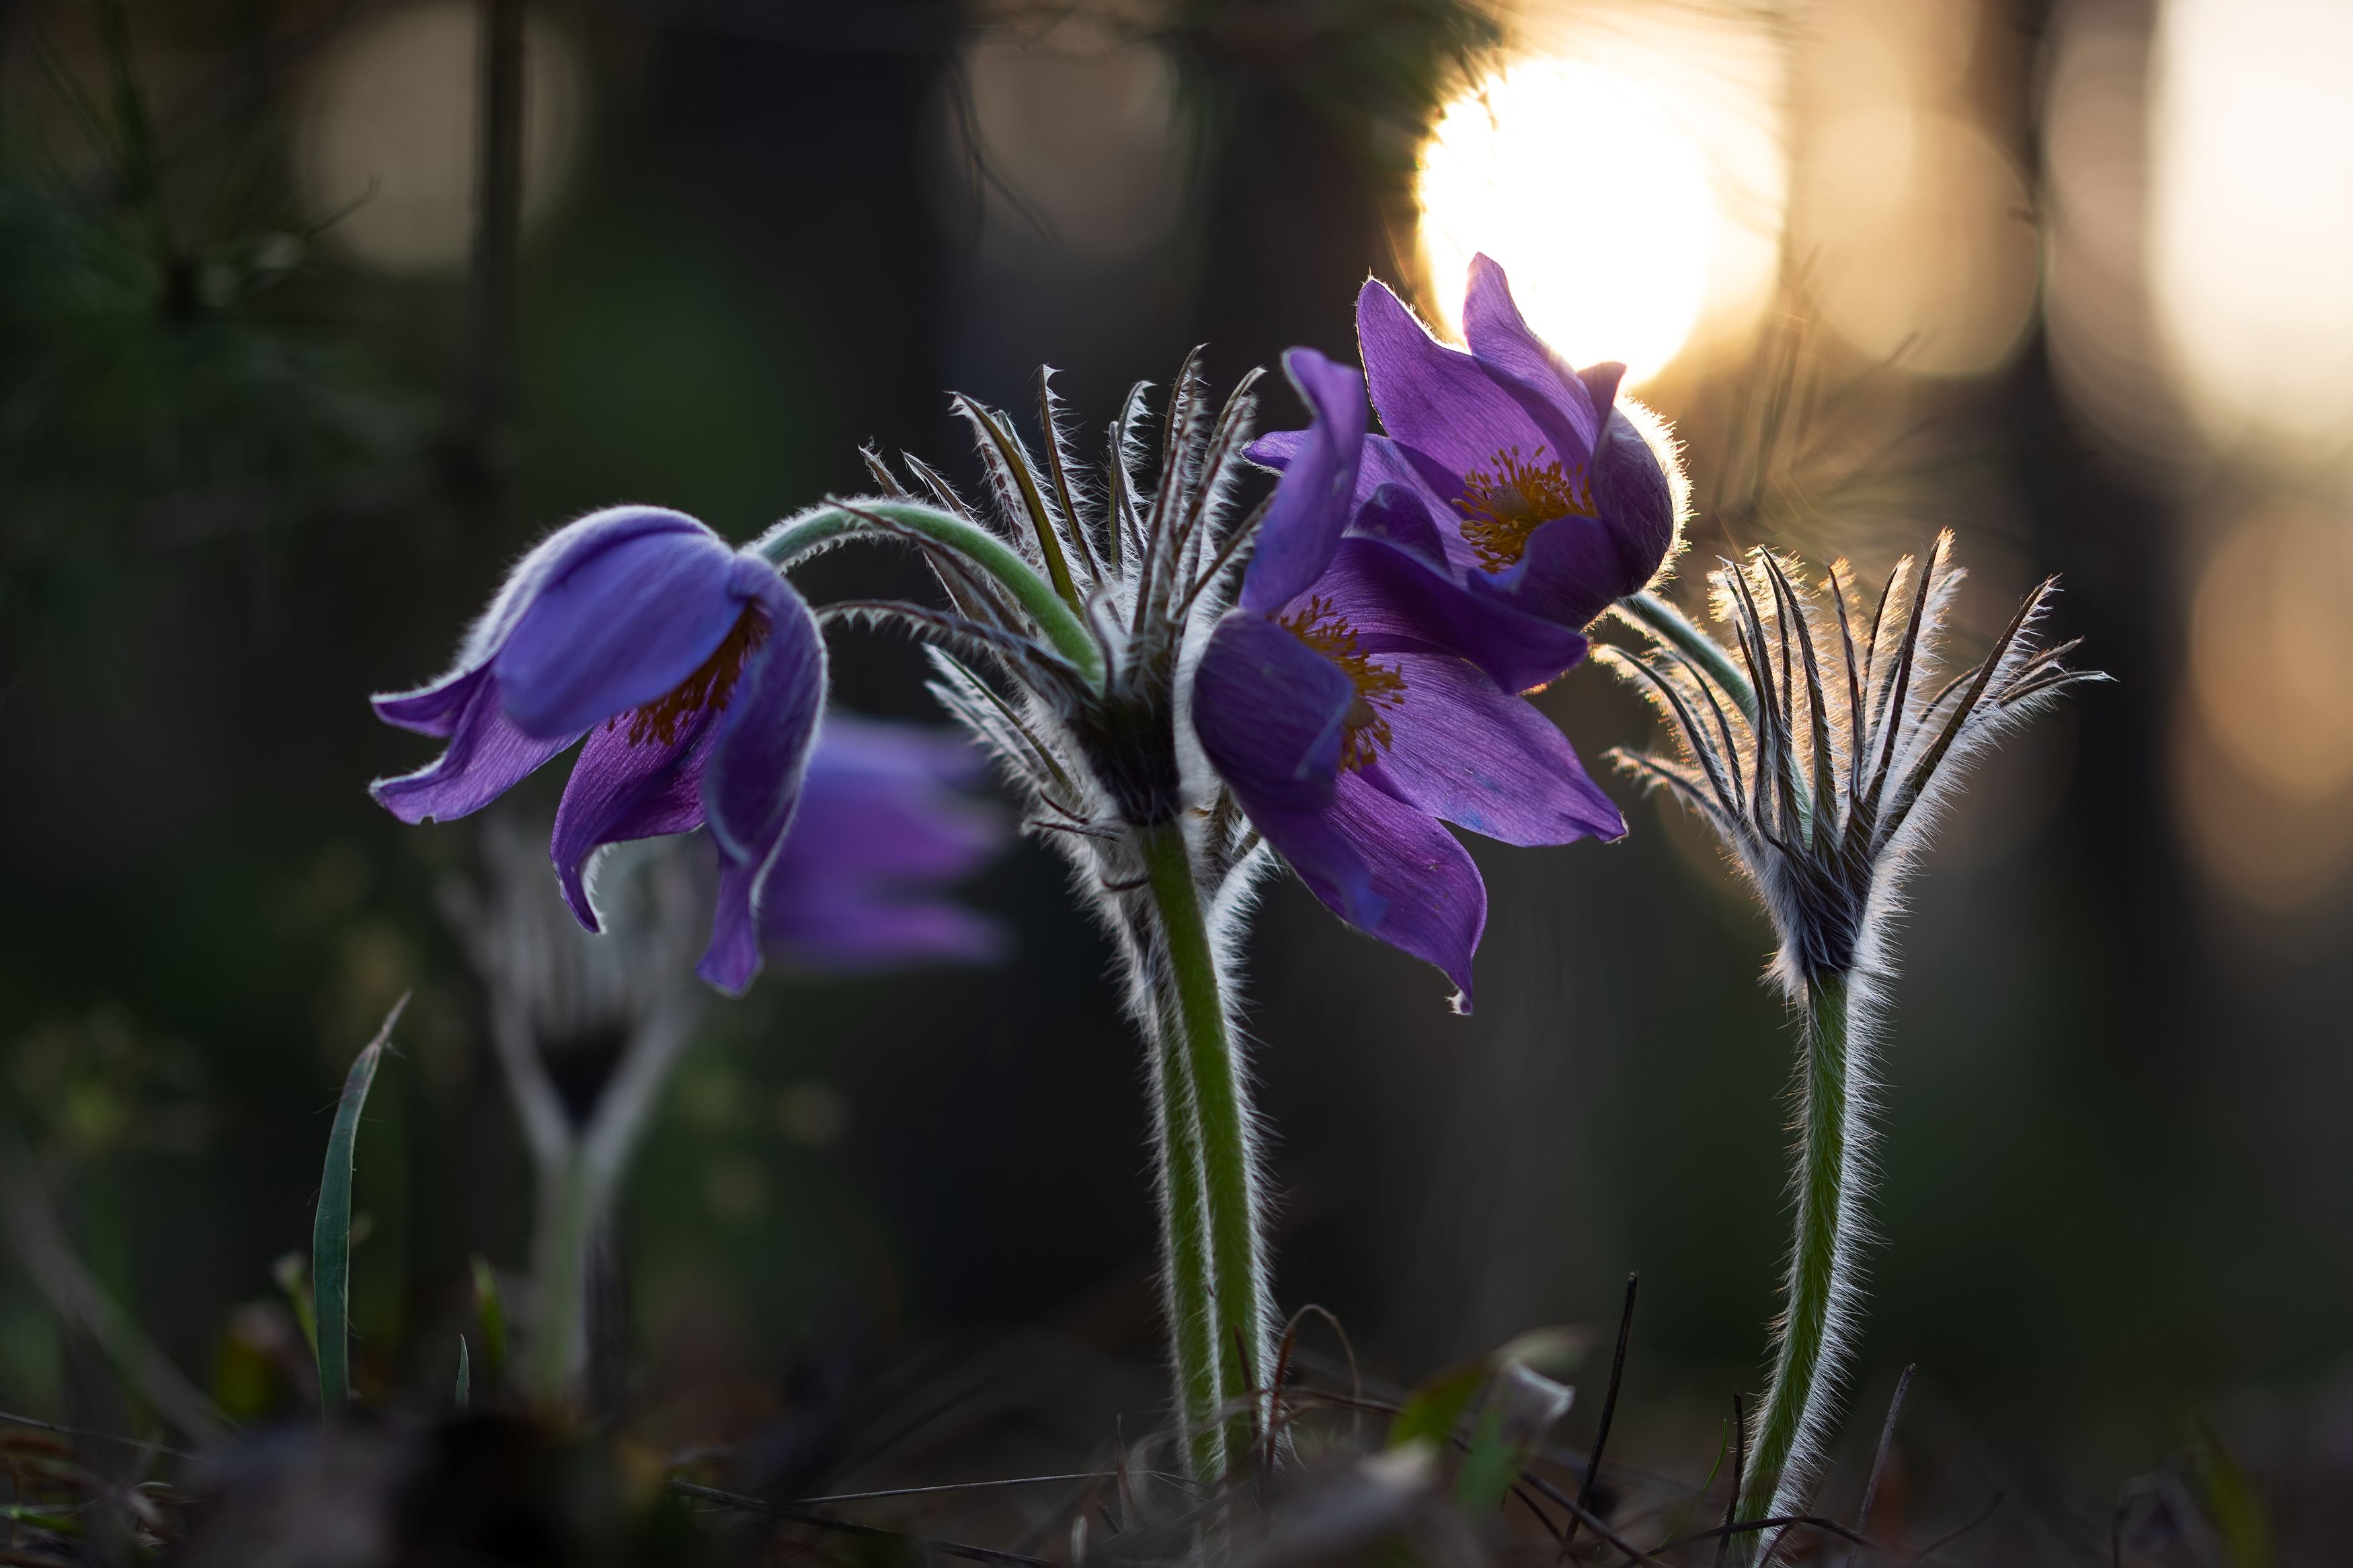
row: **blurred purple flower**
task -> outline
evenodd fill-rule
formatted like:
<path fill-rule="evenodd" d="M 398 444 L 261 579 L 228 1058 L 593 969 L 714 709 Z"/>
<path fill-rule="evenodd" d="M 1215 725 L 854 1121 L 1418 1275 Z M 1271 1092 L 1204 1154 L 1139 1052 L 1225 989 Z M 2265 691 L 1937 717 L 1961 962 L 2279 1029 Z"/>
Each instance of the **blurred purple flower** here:
<path fill-rule="evenodd" d="M 957 791 L 986 773 L 986 755 L 963 737 L 907 725 L 829 715 L 808 765 L 797 812 L 761 906 L 761 930 L 772 954 L 799 968 L 824 973 L 868 972 L 929 961 L 983 963 L 1002 957 L 1010 943 L 1003 926 L 940 895 L 938 890 L 976 870 L 1002 850 L 1009 836 L 1000 812 Z"/>
<path fill-rule="evenodd" d="M 628 507 L 597 512 L 560 529 L 522 559 L 463 645 L 454 668 L 432 685 L 373 700 L 385 721 L 447 740 L 447 751 L 424 770 L 372 784 L 374 796 L 405 822 L 458 818 L 480 809 L 586 735 L 556 816 L 551 852 L 565 898 L 588 930 L 599 925 L 583 878 L 591 856 L 604 845 L 709 826 L 722 863 L 712 937 L 696 973 L 720 989 L 740 994 L 760 968 L 760 925 L 823 705 L 826 663 L 823 645 L 806 603 L 763 557 L 733 549 L 695 519 L 660 509 Z"/>
<path fill-rule="evenodd" d="M 1485 921 L 1485 889 L 1471 858 L 1442 822 L 1518 846 L 1622 836 L 1625 824 L 1557 730 L 1512 692 L 1547 683 L 1585 652 L 1581 636 L 1477 599 L 1448 573 L 1426 510 L 1397 485 L 1379 485 L 1347 535 L 1366 447 L 1364 382 L 1357 373 L 1306 350 L 1293 350 L 1284 363 L 1315 418 L 1292 447 L 1236 605 L 1212 631 L 1193 687 L 1193 723 L 1205 752 L 1255 826 L 1324 903 L 1350 924 L 1438 966 L 1458 987 L 1467 1011 L 1473 954 Z"/>
<path fill-rule="evenodd" d="M 1355 489 L 1360 504 L 1388 485 L 1444 521 L 1436 530 L 1448 565 L 1483 596 L 1565 626 L 1581 629 L 1616 600 L 1645 587 L 1675 544 L 1683 480 L 1670 441 L 1642 410 L 1617 406 L 1623 365 L 1609 362 L 1577 371 L 1544 344 L 1519 315 L 1502 267 L 1481 254 L 1472 261 L 1463 316 L 1469 353 L 1440 342 L 1379 280 L 1368 280 L 1358 297 L 1358 336 L 1372 400 L 1388 435 L 1368 438 Z M 1251 458 L 1282 469 L 1304 449 L 1310 432 L 1279 432 L 1263 437 L 1250 449 Z"/>

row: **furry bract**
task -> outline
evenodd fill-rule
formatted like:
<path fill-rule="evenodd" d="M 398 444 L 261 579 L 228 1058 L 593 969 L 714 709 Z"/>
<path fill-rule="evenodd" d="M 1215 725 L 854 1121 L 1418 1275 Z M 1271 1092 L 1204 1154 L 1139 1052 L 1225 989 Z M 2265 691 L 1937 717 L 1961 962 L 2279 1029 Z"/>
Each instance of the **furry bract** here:
<path fill-rule="evenodd" d="M 1468 351 L 1439 342 L 1383 283 L 1367 280 L 1357 300 L 1357 334 L 1372 401 L 1387 434 L 1368 440 L 1356 487 L 1361 503 L 1384 486 L 1395 486 L 1394 507 L 1411 503 L 1430 517 L 1445 563 L 1490 605 L 1572 627 L 1583 627 L 1617 599 L 1644 588 L 1673 549 L 1687 489 L 1671 442 L 1655 416 L 1617 396 L 1625 367 L 1610 362 L 1577 370 L 1551 350 L 1522 319 L 1502 267 L 1482 254 L 1471 263 L 1463 317 Z M 1293 462 L 1309 433 L 1267 435 L 1250 448 L 1251 458 L 1280 468 Z"/>
<path fill-rule="evenodd" d="M 1844 562 L 1810 588 L 1796 563 L 1764 550 L 1712 574 L 1713 607 L 1731 646 L 1648 593 L 1630 597 L 1618 609 L 1650 642 L 1642 650 L 1603 649 L 1601 658 L 1653 698 L 1680 746 L 1677 757 L 1618 752 L 1612 757 L 1637 780 L 1669 792 L 1708 822 L 1758 895 L 1779 939 L 1772 973 L 1801 1023 L 1793 1236 L 1772 1376 L 1755 1418 L 1738 1515 L 1745 1521 L 1806 1514 L 1858 1333 L 1878 1042 L 1894 976 L 1893 931 L 1907 869 L 1942 804 L 1958 790 L 1968 760 L 2069 687 L 2103 677 L 2065 668 L 2075 643 L 2037 646 L 2055 584 L 2046 581 L 2026 597 L 1982 661 L 1957 666 L 1945 647 L 1947 621 L 1960 581 L 1947 533 L 1939 536 L 1925 566 L 1905 556 L 1872 603 L 1858 597 Z M 1772 1558 L 1778 1536 L 1761 1541 L 1756 1560 Z"/>
<path fill-rule="evenodd" d="M 591 856 L 608 844 L 708 827 L 722 865 L 712 939 L 697 972 L 719 989 L 740 994 L 759 970 L 761 914 L 799 794 L 823 704 L 827 660 L 815 622 L 800 595 L 758 554 L 732 548 L 699 521 L 678 512 L 631 506 L 596 512 L 560 529 L 522 559 L 464 643 L 452 670 L 429 686 L 373 699 L 385 721 L 447 741 L 445 752 L 420 771 L 372 784 L 374 796 L 405 822 L 459 818 L 478 810 L 586 738 L 556 816 L 551 852 L 565 895 L 584 927 L 598 928 L 586 878 Z"/>

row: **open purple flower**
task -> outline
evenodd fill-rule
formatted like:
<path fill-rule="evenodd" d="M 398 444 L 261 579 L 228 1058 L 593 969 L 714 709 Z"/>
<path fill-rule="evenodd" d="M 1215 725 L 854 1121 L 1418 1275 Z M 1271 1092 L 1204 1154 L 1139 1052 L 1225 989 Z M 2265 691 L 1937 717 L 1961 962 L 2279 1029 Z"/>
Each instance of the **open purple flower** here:
<path fill-rule="evenodd" d="M 1351 925 L 1435 964 L 1455 983 L 1467 1011 L 1473 954 L 1483 928 L 1486 893 L 1473 862 L 1442 823 L 1523 847 L 1622 836 L 1625 824 L 1557 730 L 1513 693 L 1551 680 L 1585 651 L 1582 637 L 1476 597 L 1445 570 L 1429 511 L 1404 486 L 1379 485 L 1364 509 L 1355 509 L 1367 440 L 1363 378 L 1309 350 L 1293 350 L 1285 366 L 1316 417 L 1292 447 L 1235 606 L 1210 634 L 1191 693 L 1194 727 L 1207 755 L 1256 826 L 1321 900 Z"/>
<path fill-rule="evenodd" d="M 986 963 L 1004 955 L 1009 940 L 1002 925 L 941 896 L 938 890 L 976 870 L 1003 849 L 1009 834 L 1001 812 L 958 791 L 986 773 L 987 757 L 963 737 L 902 724 L 848 718 L 829 715 L 807 766 L 798 805 L 759 911 L 761 932 L 772 954 L 801 969 L 833 973 L 873 971 L 923 962 Z"/>
<path fill-rule="evenodd" d="M 1368 439 L 1356 487 L 1360 503 L 1386 483 L 1418 496 L 1440 521 L 1438 532 L 1447 562 L 1475 591 L 1564 626 L 1583 627 L 1616 600 L 1644 588 L 1673 547 L 1682 503 L 1680 469 L 1667 438 L 1616 404 L 1624 366 L 1609 362 L 1578 371 L 1558 356 L 1529 328 L 1514 303 L 1503 268 L 1481 254 L 1472 261 L 1463 316 L 1468 352 L 1440 342 L 1384 284 L 1369 279 L 1358 297 L 1358 336 L 1371 397 L 1387 434 Z M 1305 447 L 1310 432 L 1282 432 L 1264 437 L 1250 449 L 1253 459 L 1283 468 Z"/>
<path fill-rule="evenodd" d="M 464 644 L 453 669 L 431 686 L 373 700 L 385 721 L 447 740 L 445 753 L 421 771 L 372 784 L 371 794 L 403 821 L 448 820 L 476 812 L 586 735 L 557 813 L 551 851 L 565 895 L 585 927 L 598 929 L 584 878 L 590 858 L 603 845 L 709 826 L 722 863 L 713 934 L 697 973 L 723 991 L 741 993 L 759 969 L 761 915 L 796 805 L 823 704 L 826 663 L 822 641 L 806 603 L 764 558 L 733 549 L 696 520 L 658 508 L 624 507 L 594 513 L 557 531 L 522 561 Z"/>

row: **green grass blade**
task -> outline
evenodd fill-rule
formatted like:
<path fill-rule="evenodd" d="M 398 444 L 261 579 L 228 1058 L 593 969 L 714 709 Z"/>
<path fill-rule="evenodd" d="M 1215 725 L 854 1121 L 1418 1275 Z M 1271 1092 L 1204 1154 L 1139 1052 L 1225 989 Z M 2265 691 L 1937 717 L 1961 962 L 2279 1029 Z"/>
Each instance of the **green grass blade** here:
<path fill-rule="evenodd" d="M 503 1374 L 507 1352 L 507 1329 L 502 1299 L 495 1270 L 479 1253 L 471 1258 L 471 1271 L 479 1325 L 485 1341 L 485 1375 L 494 1395 Z"/>
<path fill-rule="evenodd" d="M 349 1320 L 352 1196 L 355 1141 L 364 1103 L 393 1029 L 409 998 L 406 993 L 389 1012 L 377 1034 L 355 1059 L 346 1078 L 329 1141 L 313 1230 L 312 1266 L 318 1368 L 322 1413 L 330 1420 L 336 1416 L 350 1397 Z"/>
<path fill-rule="evenodd" d="M 462 1331 L 459 1335 L 459 1356 L 457 1369 L 454 1394 L 455 1407 L 461 1415 L 469 1410 L 470 1400 L 470 1370 L 469 1343 Z"/>
<path fill-rule="evenodd" d="M 315 1366 L 318 1352 L 317 1321 L 313 1303 L 311 1284 L 305 1261 L 300 1252 L 289 1252 L 278 1259 L 272 1269 L 272 1278 L 285 1297 L 306 1345 L 311 1352 Z"/>

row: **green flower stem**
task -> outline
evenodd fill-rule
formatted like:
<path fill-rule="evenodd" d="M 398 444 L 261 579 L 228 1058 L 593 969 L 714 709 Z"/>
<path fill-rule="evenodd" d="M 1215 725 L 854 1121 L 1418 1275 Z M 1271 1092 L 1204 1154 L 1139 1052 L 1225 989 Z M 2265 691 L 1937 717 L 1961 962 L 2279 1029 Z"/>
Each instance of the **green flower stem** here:
<path fill-rule="evenodd" d="M 1035 622 L 1048 641 L 1077 668 L 1088 681 L 1100 687 L 1104 676 L 1102 651 L 1083 621 L 1044 576 L 997 533 L 936 508 L 910 501 L 874 500 L 859 501 L 854 509 L 835 502 L 820 506 L 776 525 L 754 547 L 782 571 L 829 544 L 854 534 L 881 532 L 872 519 L 881 518 L 948 548 L 995 579 Z"/>
<path fill-rule="evenodd" d="M 1744 715 L 1754 722 L 1757 713 L 1756 696 L 1745 671 L 1726 649 L 1670 603 L 1654 593 L 1644 591 L 1619 600 L 1613 607 L 1621 617 L 1653 634 L 1696 664 L 1733 699 Z"/>
<path fill-rule="evenodd" d="M 1801 1138 L 1798 1156 L 1795 1233 L 1786 1289 L 1786 1313 L 1771 1384 L 1758 1412 L 1738 1517 L 1746 1521 L 1803 1510 L 1801 1499 L 1782 1495 L 1785 1482 L 1800 1489 L 1825 1436 L 1836 1397 L 1834 1363 L 1851 1335 L 1854 1289 L 1850 1279 L 1856 1240 L 1852 1233 L 1858 1138 L 1850 1090 L 1849 980 L 1842 974 L 1816 977 L 1806 997 Z"/>
<path fill-rule="evenodd" d="M 528 1385 L 534 1407 L 552 1415 L 571 1406 L 576 1375 L 585 1358 L 586 1262 L 591 1232 L 599 1218 L 594 1184 L 586 1154 L 575 1143 L 568 1149 L 558 1172 L 542 1171 L 541 1181 L 554 1184 L 542 1204 L 533 1273 L 539 1301 L 529 1348 Z"/>
<path fill-rule="evenodd" d="M 1160 1138 L 1165 1304 L 1176 1382 L 1181 1422 L 1196 1478 L 1208 1479 L 1224 1472 L 1226 1455 L 1224 1434 L 1215 1417 L 1219 1404 L 1221 1363 L 1211 1306 L 1207 1196 L 1202 1181 L 1198 1127 L 1182 1030 L 1175 1016 L 1172 998 L 1163 996 L 1153 1049 Z"/>
<path fill-rule="evenodd" d="M 1164 1055 L 1187 1075 L 1198 1134 L 1201 1192 L 1206 1203 L 1210 1277 L 1206 1289 L 1218 1361 L 1219 1404 L 1245 1413 L 1229 1419 L 1223 1446 L 1228 1462 L 1248 1453 L 1255 1434 L 1253 1384 L 1269 1375 L 1259 1203 L 1245 1085 L 1230 1040 L 1215 960 L 1181 824 L 1172 821 L 1144 830 L 1143 849 L 1153 902 L 1159 917 L 1176 1037 Z M 1168 1259 L 1172 1276 L 1198 1269 L 1201 1259 L 1178 1253 Z M 1179 1301 L 1192 1286 L 1180 1283 L 1170 1294 Z"/>

